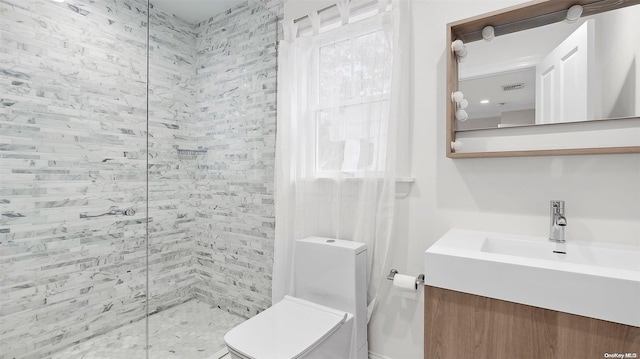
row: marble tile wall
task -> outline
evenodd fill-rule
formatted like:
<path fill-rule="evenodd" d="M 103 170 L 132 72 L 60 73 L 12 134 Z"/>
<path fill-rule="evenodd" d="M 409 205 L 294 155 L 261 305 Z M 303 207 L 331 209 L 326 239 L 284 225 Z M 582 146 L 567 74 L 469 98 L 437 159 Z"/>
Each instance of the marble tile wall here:
<path fill-rule="evenodd" d="M 149 184 L 148 188 L 149 204 L 149 312 L 153 313 L 182 302 L 193 297 L 193 288 L 195 277 L 193 248 L 194 240 L 192 228 L 195 223 L 195 211 L 192 200 L 198 168 L 193 156 L 184 156 L 180 150 L 193 147 L 197 140 L 197 134 L 194 130 L 195 114 L 195 46 L 196 36 L 194 26 L 151 6 L 150 15 L 149 54 Z"/>
<path fill-rule="evenodd" d="M 266 9 L 274 15 L 280 20 L 284 17 L 284 0 L 247 0 L 250 2 L 255 2 L 261 5 L 265 9 Z"/>
<path fill-rule="evenodd" d="M 199 131 L 204 136 L 198 141 L 209 149 L 197 182 L 197 196 L 195 251 L 197 276 L 195 290 L 196 296 L 229 311 L 249 318 L 270 306 L 274 231 L 274 214 L 273 181 L 275 156 L 276 102 L 276 62 L 277 18 L 250 0 L 247 5 L 238 6 L 197 26 L 197 90 L 196 101 Z"/>
<path fill-rule="evenodd" d="M 149 47 L 148 178 L 147 187 L 147 3 L 142 0 L 77 0 L 68 4 L 39 0 L 0 0 L 0 245 L 0 358 L 37 358 L 142 318 L 146 312 L 146 277 L 149 273 L 149 313 L 157 312 L 195 297 L 247 318 L 269 306 L 274 230 L 273 197 L 273 171 L 275 147 L 275 18 L 251 1 L 195 26 L 152 9 Z M 146 271 L 146 197 L 149 208 L 149 272 Z M 282 2 L 269 0 L 270 10 L 281 14 Z"/>
<path fill-rule="evenodd" d="M 146 304 L 147 96 L 147 3 L 140 0 L 76 1 L 69 3 L 29 0 L 0 0 L 0 47 L 0 176 L 0 358 L 39 358 L 66 346 L 142 318 L 147 312 Z M 193 114 L 194 94 L 188 90 L 193 80 L 195 33 L 191 32 L 193 26 L 157 15 L 152 18 L 151 53 L 152 57 L 149 132 L 149 279 L 150 313 L 190 299 L 196 274 L 193 268 L 193 238 L 189 230 L 196 214 L 187 201 L 192 193 L 194 173 L 182 171 L 176 149 L 186 130 L 180 124 Z M 136 214 L 124 215 L 125 209 L 133 209 Z"/>

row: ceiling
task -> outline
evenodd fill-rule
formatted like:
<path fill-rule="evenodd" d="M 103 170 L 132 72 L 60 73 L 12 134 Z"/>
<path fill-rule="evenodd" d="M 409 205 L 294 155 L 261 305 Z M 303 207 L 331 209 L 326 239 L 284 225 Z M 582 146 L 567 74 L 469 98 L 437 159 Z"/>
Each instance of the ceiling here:
<path fill-rule="evenodd" d="M 151 2 L 155 8 L 167 13 L 173 14 L 191 23 L 198 23 L 237 5 L 248 2 L 245 0 L 152 0 Z"/>
<path fill-rule="evenodd" d="M 535 109 L 535 67 L 531 67 L 515 71 L 493 74 L 494 75 L 468 80 L 461 80 L 459 83 L 459 89 L 464 93 L 464 98 L 468 100 L 469 104 L 466 110 L 469 115 L 470 120 L 477 118 L 499 117 L 502 112 L 531 109 Z M 504 91 L 502 86 L 516 85 L 517 84 L 522 84 L 523 88 L 516 90 Z M 488 103 L 481 103 L 482 100 L 488 100 Z"/>

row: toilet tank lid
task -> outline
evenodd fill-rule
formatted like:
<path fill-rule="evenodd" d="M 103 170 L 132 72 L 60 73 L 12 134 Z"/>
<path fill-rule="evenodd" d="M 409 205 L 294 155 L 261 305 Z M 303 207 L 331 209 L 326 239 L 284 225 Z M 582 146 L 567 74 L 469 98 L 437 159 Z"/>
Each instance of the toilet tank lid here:
<path fill-rule="evenodd" d="M 324 237 L 311 236 L 303 239 L 298 240 L 297 242 L 309 243 L 318 244 L 329 245 L 346 249 L 351 249 L 357 254 L 367 249 L 365 243 L 346 240 Z"/>
<path fill-rule="evenodd" d="M 225 342 L 228 346 L 249 358 L 280 359 L 289 359 L 298 358 L 305 354 L 326 339 L 343 325 L 352 316 L 348 313 L 339 311 L 294 297 L 286 296 L 283 300 L 229 331 L 224 337 Z"/>

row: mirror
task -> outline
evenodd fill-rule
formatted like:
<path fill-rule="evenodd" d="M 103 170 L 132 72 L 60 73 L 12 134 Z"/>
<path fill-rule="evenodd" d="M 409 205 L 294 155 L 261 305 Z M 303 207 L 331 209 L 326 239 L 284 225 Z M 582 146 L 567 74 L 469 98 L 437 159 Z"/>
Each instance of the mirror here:
<path fill-rule="evenodd" d="M 447 153 L 449 157 L 484 157 L 556 154 L 640 152 L 640 51 L 640 1 L 592 0 L 588 1 L 537 1 L 454 23 L 448 25 L 448 45 L 457 40 L 463 41 L 459 53 L 454 46 L 449 52 L 448 95 L 460 90 L 463 100 L 459 103 L 454 98 L 448 106 Z M 465 143 L 479 143 L 482 133 L 464 134 L 472 130 L 485 130 L 487 136 L 499 137 L 502 142 L 511 135 L 526 137 L 528 133 L 545 139 L 554 137 L 557 143 L 544 147 L 519 148 L 491 153 L 490 145 L 482 144 L 471 150 L 479 155 L 471 155 Z M 619 121 L 612 127 L 622 133 L 630 126 L 633 134 L 627 132 L 623 141 L 613 133 L 612 143 L 598 143 L 595 149 L 590 141 L 569 145 L 563 142 L 558 133 L 589 132 L 591 137 L 603 130 L 602 125 L 585 125 L 584 121 L 605 120 Z M 581 11 L 575 21 L 567 22 L 568 8 L 578 3 Z M 483 29 L 489 25 L 495 36 L 483 40 Z"/>
<path fill-rule="evenodd" d="M 467 121 L 457 123 L 456 130 L 462 130 L 577 121 L 634 117 L 640 116 L 640 63 L 640 4 L 629 7 L 585 17 L 572 23 L 560 22 L 497 37 L 489 41 L 482 40 L 467 44 L 468 53 L 464 61 L 460 63 L 458 76 L 459 88 L 469 103 Z M 544 90 L 562 93 L 558 88 L 568 83 L 573 84 L 573 90 L 566 92 L 571 96 L 564 101 L 563 112 L 556 114 L 549 110 L 546 114 L 540 108 L 549 108 L 554 105 L 545 103 Z M 561 77 L 552 72 L 564 68 L 568 70 Z"/>

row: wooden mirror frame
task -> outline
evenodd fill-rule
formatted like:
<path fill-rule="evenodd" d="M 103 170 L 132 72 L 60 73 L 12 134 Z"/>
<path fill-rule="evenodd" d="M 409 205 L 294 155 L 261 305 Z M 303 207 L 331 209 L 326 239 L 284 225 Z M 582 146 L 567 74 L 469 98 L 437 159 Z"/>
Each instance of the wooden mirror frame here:
<path fill-rule="evenodd" d="M 455 55 L 450 46 L 454 40 L 459 39 L 466 43 L 482 40 L 482 29 L 486 26 L 493 26 L 496 36 L 503 35 L 562 21 L 565 19 L 568 8 L 574 5 L 582 5 L 584 9 L 582 16 L 588 16 L 629 6 L 640 4 L 640 0 L 535 0 L 526 3 L 447 24 L 447 65 L 446 148 L 447 157 L 454 158 L 507 157 L 561 155 L 604 154 L 640 153 L 640 146 L 579 148 L 559 149 L 525 150 L 485 152 L 455 152 L 452 148 L 453 143 L 456 139 L 455 118 L 456 105 L 451 99 L 451 94 L 458 90 L 458 62 Z M 631 117 L 636 119 L 640 117 Z"/>

